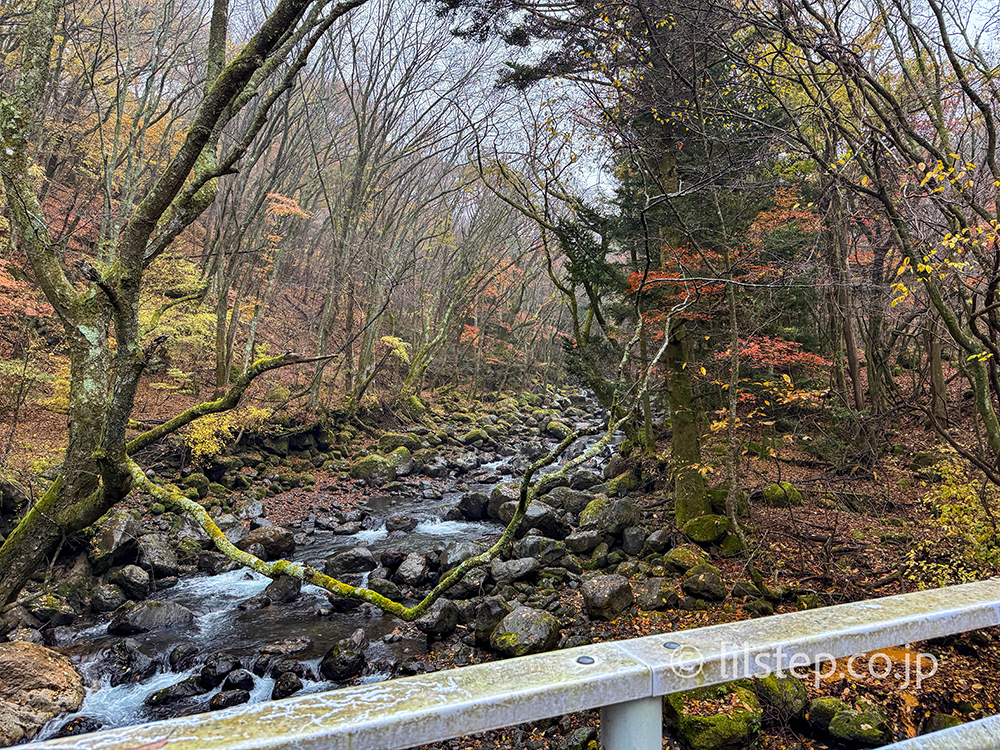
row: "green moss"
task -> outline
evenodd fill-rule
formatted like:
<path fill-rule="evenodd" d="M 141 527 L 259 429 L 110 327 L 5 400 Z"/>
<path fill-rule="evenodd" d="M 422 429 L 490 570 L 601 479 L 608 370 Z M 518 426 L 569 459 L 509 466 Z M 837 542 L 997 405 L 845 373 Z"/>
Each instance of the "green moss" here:
<path fill-rule="evenodd" d="M 779 508 L 785 508 L 803 505 L 803 498 L 801 492 L 790 483 L 785 481 L 781 481 L 767 486 L 763 492 L 765 504 L 770 507 Z"/>
<path fill-rule="evenodd" d="M 683 532 L 688 538 L 697 543 L 706 544 L 718 541 L 726 534 L 730 527 L 730 521 L 726 516 L 709 514 L 691 519 L 683 527 Z"/>
<path fill-rule="evenodd" d="M 607 493 L 610 496 L 618 496 L 626 494 L 637 487 L 638 483 L 631 471 L 627 471 L 620 474 L 606 483 Z"/>
<path fill-rule="evenodd" d="M 750 745 L 759 729 L 762 714 L 757 697 L 749 683 L 741 681 L 667 695 L 664 699 L 665 718 L 690 750 L 740 750 Z M 698 711 L 691 710 L 697 706 Z"/>

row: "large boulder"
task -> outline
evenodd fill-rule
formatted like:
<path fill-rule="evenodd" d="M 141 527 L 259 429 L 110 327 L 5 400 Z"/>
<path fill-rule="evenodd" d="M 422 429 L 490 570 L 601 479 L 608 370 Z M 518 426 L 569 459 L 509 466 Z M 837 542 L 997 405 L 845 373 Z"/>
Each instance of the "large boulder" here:
<path fill-rule="evenodd" d="M 608 575 L 606 576 L 596 576 L 586 580 L 581 588 L 585 609 L 592 618 L 602 620 L 612 621 L 629 609 L 634 601 L 634 595 L 628 579 L 620 575 Z"/>
<path fill-rule="evenodd" d="M 293 531 L 279 526 L 270 526 L 253 529 L 235 545 L 240 549 L 246 551 L 252 546 L 258 544 L 263 548 L 265 560 L 270 561 L 288 557 L 294 552 L 296 544 Z"/>
<path fill-rule="evenodd" d="M 158 578 L 175 576 L 180 572 L 176 553 L 165 537 L 159 534 L 147 534 L 138 539 L 138 565 Z"/>
<path fill-rule="evenodd" d="M 56 716 L 79 710 L 85 695 L 82 677 L 73 667 L 68 658 L 40 645 L 19 641 L 0 644 L 0 745 L 5 747 L 30 741 L 47 721 Z"/>
<path fill-rule="evenodd" d="M 666 724 L 671 727 L 690 750 L 741 750 L 751 746 L 759 728 L 762 714 L 757 698 L 749 683 L 742 681 L 670 694 L 664 697 L 664 716 Z"/>
<path fill-rule="evenodd" d="M 400 446 L 390 453 L 386 458 L 387 462 L 395 469 L 396 477 L 405 477 L 412 473 L 414 466 L 414 461 L 410 450 L 404 446 Z"/>
<path fill-rule="evenodd" d="M 701 549 L 693 545 L 685 544 L 672 549 L 664 555 L 664 564 L 669 570 L 679 573 L 685 573 L 692 568 L 708 560 L 708 555 Z"/>
<path fill-rule="evenodd" d="M 781 676 L 773 673 L 754 680 L 754 689 L 762 708 L 765 722 L 772 725 L 786 726 L 790 720 L 800 717 L 805 711 L 809 698 L 805 683 L 795 675 Z"/>
<path fill-rule="evenodd" d="M 396 571 L 396 577 L 403 583 L 410 586 L 417 586 L 424 582 L 428 576 L 430 571 L 425 556 L 418 553 L 409 553 L 400 564 Z"/>
<path fill-rule="evenodd" d="M 142 533 L 141 524 L 129 514 L 122 510 L 108 515 L 98 523 L 88 553 L 94 572 L 99 575 L 114 566 L 128 564 L 135 560 L 138 549 L 137 539 Z"/>
<path fill-rule="evenodd" d="M 286 603 L 296 600 L 300 594 L 302 581 L 300 579 L 285 575 L 280 575 L 276 579 L 272 580 L 264 590 L 263 594 L 269 598 L 272 603 L 277 604 Z"/>
<path fill-rule="evenodd" d="M 480 521 L 486 517 L 487 507 L 489 503 L 489 496 L 480 492 L 471 492 L 463 495 L 459 502 L 458 508 L 464 519 L 471 521 Z"/>
<path fill-rule="evenodd" d="M 490 636 L 490 645 L 495 651 L 509 657 L 516 657 L 548 651 L 554 648 L 558 642 L 560 626 L 559 622 L 551 613 L 522 607 L 503 617 Z"/>
<path fill-rule="evenodd" d="M 350 476 L 355 479 L 363 480 L 369 487 L 379 487 L 395 480 L 397 476 L 396 469 L 384 456 L 373 454 L 356 461 L 350 468 Z"/>
<path fill-rule="evenodd" d="M 109 633 L 121 635 L 129 635 L 186 626 L 193 622 L 194 616 L 190 610 L 175 602 L 153 601 L 146 601 L 138 604 L 124 611 L 117 613 L 107 628 Z"/>
<path fill-rule="evenodd" d="M 619 534 L 627 528 L 638 524 L 641 519 L 641 512 L 634 502 L 627 498 L 618 498 L 612 499 L 603 494 L 597 496 L 589 503 L 581 514 L 579 526 L 583 528 L 594 528 L 609 534 Z"/>

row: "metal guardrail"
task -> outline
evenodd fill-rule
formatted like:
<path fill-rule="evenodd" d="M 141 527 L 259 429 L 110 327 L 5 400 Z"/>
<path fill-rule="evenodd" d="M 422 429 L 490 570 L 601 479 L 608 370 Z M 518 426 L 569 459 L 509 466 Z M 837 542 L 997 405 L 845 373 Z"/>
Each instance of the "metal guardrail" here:
<path fill-rule="evenodd" d="M 648 637 L 593 645 L 370 684 L 38 743 L 39 750 L 132 750 L 167 739 L 166 750 L 397 750 L 579 711 L 601 708 L 602 744 L 606 750 L 660 750 L 662 746 L 662 695 L 873 650 L 1000 625 L 1000 579 L 986 581 Z M 902 750 L 1000 750 L 1000 719 L 987 719 L 890 746 Z"/>

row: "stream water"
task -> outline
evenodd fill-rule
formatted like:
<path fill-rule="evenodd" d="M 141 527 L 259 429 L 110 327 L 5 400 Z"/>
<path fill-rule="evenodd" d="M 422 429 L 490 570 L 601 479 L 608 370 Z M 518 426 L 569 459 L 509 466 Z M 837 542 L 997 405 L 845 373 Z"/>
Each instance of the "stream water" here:
<path fill-rule="evenodd" d="M 150 597 L 184 605 L 196 615 L 191 627 L 132 635 L 142 652 L 164 664 L 155 674 L 139 682 L 112 687 L 101 667 L 108 650 L 122 639 L 107 632 L 107 619 L 79 630 L 63 631 L 57 646 L 75 661 L 87 684 L 87 695 L 79 713 L 51 721 L 36 740 L 51 738 L 68 720 L 85 715 L 109 728 L 205 710 L 212 693 L 154 708 L 144 705 L 147 696 L 198 672 L 204 659 L 188 671 L 170 671 L 166 656 L 181 643 L 191 644 L 203 656 L 225 651 L 248 662 L 266 645 L 289 639 L 308 639 L 310 646 L 293 658 L 310 667 L 314 676 L 319 674 L 318 662 L 335 641 L 349 636 L 358 628 L 363 628 L 372 645 L 365 651 L 370 665 L 360 680 L 369 683 L 390 677 L 387 665 L 426 653 L 427 641 L 394 633 L 399 622 L 366 605 L 352 611 L 323 614 L 330 606 L 324 591 L 304 585 L 301 596 L 291 603 L 244 611 L 237 607 L 240 602 L 261 593 L 271 580 L 242 568 L 212 576 L 200 574 L 182 577 L 176 585 Z M 525 458 L 522 451 L 537 451 L 539 438 L 525 439 L 510 437 L 506 457 L 482 455 L 484 461 L 471 475 L 483 481 L 475 482 L 468 474 L 449 478 L 442 498 L 425 499 L 420 478 L 410 477 L 410 492 L 370 497 L 358 505 L 367 516 L 366 528 L 353 535 L 340 535 L 314 527 L 312 520 L 303 522 L 298 530 L 309 532 L 295 550 L 294 560 L 322 565 L 322 560 L 339 551 L 364 544 L 376 555 L 388 549 L 425 553 L 458 541 L 494 541 L 503 529 L 498 523 L 444 520 L 448 510 L 456 507 L 465 491 L 489 492 L 500 478 L 517 473 Z M 384 519 L 393 515 L 409 515 L 418 521 L 413 531 L 387 533 Z M 250 702 L 270 700 L 274 678 L 256 676 Z M 315 692 L 340 686 L 321 679 L 303 679 L 304 692 Z M 582 467 L 598 471 L 612 451 L 608 450 Z M 566 458 L 579 454 L 595 437 L 574 443 Z"/>

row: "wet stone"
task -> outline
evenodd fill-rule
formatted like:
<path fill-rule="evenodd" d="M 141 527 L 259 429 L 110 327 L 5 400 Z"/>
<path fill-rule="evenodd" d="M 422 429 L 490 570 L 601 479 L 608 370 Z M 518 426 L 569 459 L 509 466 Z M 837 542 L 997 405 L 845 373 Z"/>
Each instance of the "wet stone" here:
<path fill-rule="evenodd" d="M 300 678 L 292 672 L 284 672 L 277 679 L 272 690 L 271 700 L 279 700 L 288 697 L 298 692 L 303 689 L 303 684 Z"/>
<path fill-rule="evenodd" d="M 246 703 L 250 700 L 250 693 L 245 690 L 228 690 L 219 693 L 212 697 L 209 703 L 210 710 L 219 710 Z"/>

